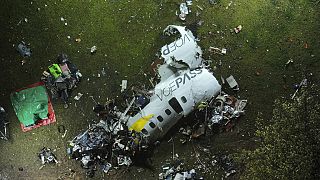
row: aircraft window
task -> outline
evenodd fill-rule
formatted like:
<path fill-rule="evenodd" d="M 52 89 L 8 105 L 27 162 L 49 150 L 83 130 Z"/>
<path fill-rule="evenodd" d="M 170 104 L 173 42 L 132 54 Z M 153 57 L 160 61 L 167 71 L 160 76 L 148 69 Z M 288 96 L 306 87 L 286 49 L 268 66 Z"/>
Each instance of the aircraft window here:
<path fill-rule="evenodd" d="M 143 128 L 141 131 L 143 134 L 147 135 L 148 133 L 148 131 L 147 130 Z"/>
<path fill-rule="evenodd" d="M 151 128 L 155 128 L 157 126 L 152 122 L 150 122 L 149 125 Z"/>
<path fill-rule="evenodd" d="M 168 116 L 169 115 L 171 114 L 171 111 L 168 109 L 166 109 L 165 112 Z"/>
<path fill-rule="evenodd" d="M 161 117 L 160 115 L 156 118 L 160 121 L 158 122 L 162 122 L 164 120 L 162 116 Z"/>
<path fill-rule="evenodd" d="M 184 104 L 185 102 L 186 104 L 187 100 L 184 95 L 183 97 L 182 95 L 181 100 Z"/>
<path fill-rule="evenodd" d="M 175 97 L 171 98 L 169 101 L 169 105 L 173 108 L 175 112 L 179 114 L 179 112 L 180 114 L 183 110 L 180 104 Z"/>

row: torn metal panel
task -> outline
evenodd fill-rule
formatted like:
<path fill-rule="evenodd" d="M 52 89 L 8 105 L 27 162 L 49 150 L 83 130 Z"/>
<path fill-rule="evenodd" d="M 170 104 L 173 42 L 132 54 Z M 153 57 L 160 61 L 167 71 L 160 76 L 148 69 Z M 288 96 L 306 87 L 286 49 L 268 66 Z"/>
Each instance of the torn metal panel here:
<path fill-rule="evenodd" d="M 195 38 L 190 30 L 186 29 L 186 27 L 180 26 L 170 25 L 164 30 L 164 34 L 170 36 L 175 35 L 179 33 L 179 37 L 173 42 L 162 47 L 161 50 L 161 55 L 164 59 L 165 63 L 176 68 L 185 68 L 187 67 L 191 69 L 194 69 L 202 65 L 203 60 L 202 57 L 202 52 L 201 48 L 197 45 Z"/>

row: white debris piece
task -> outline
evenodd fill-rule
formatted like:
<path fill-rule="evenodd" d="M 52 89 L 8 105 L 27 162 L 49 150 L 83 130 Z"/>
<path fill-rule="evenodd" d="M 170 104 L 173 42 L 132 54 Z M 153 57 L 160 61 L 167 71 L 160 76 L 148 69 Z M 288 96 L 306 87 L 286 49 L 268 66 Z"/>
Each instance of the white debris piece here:
<path fill-rule="evenodd" d="M 168 25 L 164 31 L 164 34 L 169 36 L 178 34 L 179 32 L 180 36 L 179 38 L 178 38 L 173 42 L 162 47 L 161 50 L 161 57 L 164 58 L 165 63 L 176 68 L 182 68 L 189 67 L 191 70 L 196 68 L 202 65 L 203 61 L 202 56 L 202 52 L 201 48 L 197 44 L 195 38 L 190 30 L 186 29 L 187 28 L 182 26 Z"/>
<path fill-rule="evenodd" d="M 90 49 L 91 54 L 95 53 L 97 50 L 97 46 L 92 46 Z"/>
<path fill-rule="evenodd" d="M 186 3 L 181 3 L 180 6 L 180 11 L 179 18 L 184 21 L 186 17 L 186 15 L 188 15 L 189 14 L 189 10 Z"/>
<path fill-rule="evenodd" d="M 238 84 L 232 75 L 227 78 L 226 79 L 227 82 L 232 89 L 234 88 L 238 88 Z"/>
<path fill-rule="evenodd" d="M 239 33 L 242 29 L 242 25 L 238 25 L 235 29 L 234 27 L 234 31 L 236 34 Z"/>
<path fill-rule="evenodd" d="M 227 53 L 227 49 L 226 48 L 222 48 L 221 53 L 225 55 Z"/>
<path fill-rule="evenodd" d="M 82 93 L 78 93 L 77 96 L 74 97 L 75 100 L 79 100 L 83 95 Z"/>
<path fill-rule="evenodd" d="M 122 93 L 126 88 L 127 90 L 127 80 L 122 80 L 121 88 L 122 86 L 121 91 Z"/>
<path fill-rule="evenodd" d="M 192 5 L 192 0 L 186 0 L 186 4 L 189 6 Z"/>

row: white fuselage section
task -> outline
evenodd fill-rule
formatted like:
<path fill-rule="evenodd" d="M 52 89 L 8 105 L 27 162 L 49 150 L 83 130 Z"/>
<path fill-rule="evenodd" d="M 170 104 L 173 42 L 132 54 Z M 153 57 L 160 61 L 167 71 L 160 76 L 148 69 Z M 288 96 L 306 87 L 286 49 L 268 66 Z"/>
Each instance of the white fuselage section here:
<path fill-rule="evenodd" d="M 131 129 L 138 131 L 149 137 L 150 141 L 153 141 L 165 135 L 171 127 L 175 125 L 179 119 L 186 116 L 194 110 L 196 105 L 203 101 L 207 101 L 220 93 L 221 86 L 211 72 L 204 68 L 198 68 L 200 69 L 182 71 L 179 75 L 173 75 L 164 81 L 156 85 L 154 91 L 154 95 L 150 99 L 150 103 L 145 106 L 139 113 L 134 116 L 129 118 L 126 125 Z"/>

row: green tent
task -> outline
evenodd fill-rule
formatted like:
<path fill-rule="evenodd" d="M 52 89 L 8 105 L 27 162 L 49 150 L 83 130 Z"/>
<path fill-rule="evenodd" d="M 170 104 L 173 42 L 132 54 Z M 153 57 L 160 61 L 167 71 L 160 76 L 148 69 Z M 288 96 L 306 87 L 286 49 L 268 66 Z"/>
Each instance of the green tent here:
<path fill-rule="evenodd" d="M 25 127 L 34 125 L 36 124 L 38 120 L 40 120 L 48 118 L 48 96 L 46 92 L 46 90 L 44 86 L 35 86 L 37 87 L 33 87 L 21 90 L 22 91 L 13 92 L 10 97 L 13 106 L 17 116 L 19 120 Z"/>

